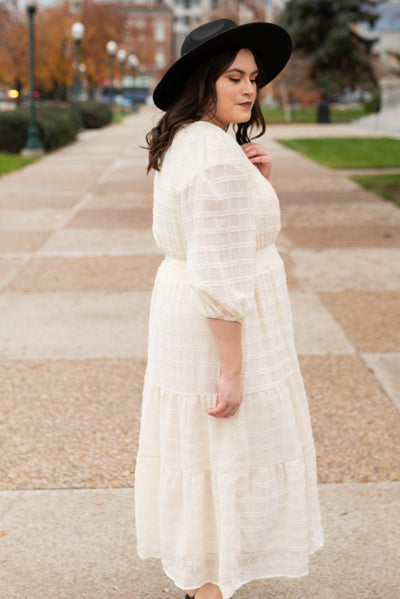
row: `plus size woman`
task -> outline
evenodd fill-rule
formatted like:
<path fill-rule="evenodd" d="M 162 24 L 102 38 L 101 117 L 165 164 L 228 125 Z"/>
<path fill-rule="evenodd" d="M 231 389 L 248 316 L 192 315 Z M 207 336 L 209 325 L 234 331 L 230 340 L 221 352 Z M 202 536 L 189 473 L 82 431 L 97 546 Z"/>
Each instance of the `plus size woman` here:
<path fill-rule="evenodd" d="M 314 446 L 305 391 L 294 344 L 292 319 L 284 266 L 275 244 L 280 228 L 279 201 L 270 182 L 271 157 L 262 145 L 250 141 L 251 130 L 266 131 L 257 93 L 282 70 L 290 56 L 292 42 L 284 29 L 269 23 L 252 23 L 240 26 L 224 18 L 198 27 L 184 39 L 181 58 L 169 69 L 154 91 L 155 105 L 166 112 L 148 135 L 150 169 L 155 169 L 153 221 L 153 237 L 165 256 L 156 276 L 150 310 L 148 360 L 144 385 L 141 426 L 135 478 L 135 507 L 138 555 L 142 558 L 159 558 L 167 575 L 190 597 L 197 599 L 229 599 L 237 589 L 251 580 L 278 576 L 297 577 L 307 575 L 309 555 L 323 545 L 317 488 Z"/>

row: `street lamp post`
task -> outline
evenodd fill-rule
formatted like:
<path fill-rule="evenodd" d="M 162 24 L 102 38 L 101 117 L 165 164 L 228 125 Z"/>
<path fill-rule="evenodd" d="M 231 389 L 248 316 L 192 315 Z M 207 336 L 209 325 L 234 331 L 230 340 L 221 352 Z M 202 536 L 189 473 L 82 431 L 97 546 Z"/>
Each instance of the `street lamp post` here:
<path fill-rule="evenodd" d="M 85 28 L 83 24 L 79 22 L 75 22 L 71 28 L 71 33 L 75 43 L 76 55 L 75 71 L 74 76 L 74 81 L 73 102 L 75 113 L 80 124 L 82 127 L 82 117 L 80 103 L 79 99 L 80 83 L 80 70 L 81 48 L 81 42 L 84 34 Z"/>
<path fill-rule="evenodd" d="M 127 58 L 127 54 L 126 50 L 123 49 L 119 49 L 117 53 L 117 57 L 119 64 L 119 82 L 121 98 L 121 113 L 125 113 L 123 102 L 123 87 L 124 69 Z"/>
<path fill-rule="evenodd" d="M 26 9 L 28 14 L 29 26 L 29 45 L 30 67 L 30 117 L 27 142 L 24 148 L 22 149 L 21 154 L 25 156 L 42 155 L 44 151 L 38 135 L 38 131 L 36 123 L 35 100 L 34 94 L 35 88 L 35 57 L 34 52 L 35 48 L 34 31 L 34 16 L 37 6 L 37 0 L 26 0 Z"/>
<path fill-rule="evenodd" d="M 134 87 L 135 89 L 135 81 L 134 77 L 136 73 L 136 71 L 139 65 L 139 60 L 136 55 L 132 54 L 131 53 L 128 57 L 127 61 L 129 66 L 131 70 L 131 81 L 132 89 L 131 104 L 131 108 L 134 113 L 137 109 L 137 105 L 134 94 L 135 92 Z"/>
<path fill-rule="evenodd" d="M 128 64 L 132 71 L 132 74 L 138 66 L 139 64 L 139 60 L 136 55 L 132 54 L 131 53 L 128 57 Z"/>
<path fill-rule="evenodd" d="M 115 58 L 117 51 L 117 43 L 111 39 L 106 45 L 107 53 L 109 57 L 110 73 L 109 96 L 109 103 L 111 111 L 111 120 L 113 120 L 114 95 L 114 78 Z"/>

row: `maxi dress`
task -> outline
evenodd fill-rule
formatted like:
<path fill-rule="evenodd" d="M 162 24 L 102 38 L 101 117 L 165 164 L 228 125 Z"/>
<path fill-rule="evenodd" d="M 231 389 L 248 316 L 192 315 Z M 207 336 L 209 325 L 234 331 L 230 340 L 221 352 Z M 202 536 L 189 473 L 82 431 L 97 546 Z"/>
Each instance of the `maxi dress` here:
<path fill-rule="evenodd" d="M 254 579 L 273 577 L 298 577 L 308 574 L 308 556 L 324 544 L 317 488 L 315 452 L 306 395 L 294 343 L 293 323 L 283 262 L 274 244 L 280 229 L 280 206 L 275 190 L 246 156 L 232 136 L 211 122 L 197 121 L 179 129 L 154 179 L 153 237 L 165 256 L 155 278 L 150 308 L 147 369 L 145 374 L 140 433 L 135 478 L 135 512 L 139 558 L 160 558 L 164 571 L 180 589 L 193 589 L 209 581 L 219 585 L 224 599 L 228 599 L 240 586 Z M 216 406 L 219 365 L 207 317 L 242 322 L 243 400 L 238 412 L 228 419 L 208 416 L 207 408 Z"/>

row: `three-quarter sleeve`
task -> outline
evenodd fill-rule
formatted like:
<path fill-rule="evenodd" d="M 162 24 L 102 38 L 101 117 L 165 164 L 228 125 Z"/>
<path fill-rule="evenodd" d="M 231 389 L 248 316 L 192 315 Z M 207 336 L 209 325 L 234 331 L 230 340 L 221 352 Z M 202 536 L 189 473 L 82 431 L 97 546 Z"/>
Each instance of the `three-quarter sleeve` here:
<path fill-rule="evenodd" d="M 182 188 L 180 194 L 182 221 L 187 247 L 187 269 L 189 281 L 196 294 L 196 303 L 201 314 L 208 317 L 241 322 L 246 314 L 254 305 L 256 233 L 252 199 L 245 167 L 241 165 L 220 164 L 203 170 Z"/>

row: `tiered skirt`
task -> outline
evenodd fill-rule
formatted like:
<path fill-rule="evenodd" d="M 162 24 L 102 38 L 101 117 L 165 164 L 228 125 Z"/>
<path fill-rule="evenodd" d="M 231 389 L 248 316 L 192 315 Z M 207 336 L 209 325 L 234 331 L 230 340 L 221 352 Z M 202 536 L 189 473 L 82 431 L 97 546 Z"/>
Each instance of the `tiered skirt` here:
<path fill-rule="evenodd" d="M 242 326 L 243 372 L 243 401 L 237 413 L 227 420 L 208 416 L 206 409 L 216 405 L 219 366 L 208 322 L 198 311 L 193 291 L 187 279 L 184 261 L 166 257 L 157 272 L 150 309 L 148 363 L 145 378 L 140 436 L 135 479 L 135 505 L 138 555 L 142 558 L 159 558 L 167 575 L 182 589 L 196 588 L 209 581 L 219 586 L 225 599 L 229 599 L 239 587 L 254 579 L 282 576 L 299 577 L 308 574 L 308 556 L 322 546 L 323 538 L 317 488 L 315 453 L 306 395 L 294 344 L 292 317 L 283 262 L 273 244 L 257 252 L 256 305 L 246 316 Z"/>

